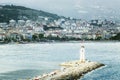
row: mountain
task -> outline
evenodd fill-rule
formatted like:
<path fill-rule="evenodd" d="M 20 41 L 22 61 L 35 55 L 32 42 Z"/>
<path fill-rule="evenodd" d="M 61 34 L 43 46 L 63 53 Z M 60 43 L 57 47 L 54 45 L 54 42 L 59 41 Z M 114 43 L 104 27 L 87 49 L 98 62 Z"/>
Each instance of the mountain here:
<path fill-rule="evenodd" d="M 3 5 L 5 6 L 1 5 L 0 6 L 0 22 L 10 22 L 8 21 L 12 19 L 17 20 L 22 19 L 27 20 L 28 19 L 33 20 L 37 20 L 39 16 L 46 17 L 48 17 L 52 19 L 58 19 L 61 17 L 59 16 L 58 15 L 47 12 L 41 10 L 37 10 L 25 7 L 21 6 L 11 5 Z"/>

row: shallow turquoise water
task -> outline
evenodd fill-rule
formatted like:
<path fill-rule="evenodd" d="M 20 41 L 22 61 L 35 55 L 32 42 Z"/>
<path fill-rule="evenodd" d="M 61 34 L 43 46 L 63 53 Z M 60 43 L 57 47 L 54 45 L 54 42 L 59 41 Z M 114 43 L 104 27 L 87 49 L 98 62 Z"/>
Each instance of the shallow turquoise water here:
<path fill-rule="evenodd" d="M 78 60 L 79 58 L 80 43 L 39 43 L 37 44 L 12 44 L 0 45 L 0 80 L 15 80 L 22 79 L 31 78 L 37 75 L 52 71 L 52 70 L 59 69 L 59 64 L 62 62 L 73 60 Z M 120 42 L 86 42 L 88 43 L 84 43 L 86 48 L 86 58 L 92 61 L 97 61 L 106 64 L 107 66 L 97 70 L 91 72 L 84 76 L 81 80 L 120 80 L 120 67 L 119 69 L 120 63 Z"/>

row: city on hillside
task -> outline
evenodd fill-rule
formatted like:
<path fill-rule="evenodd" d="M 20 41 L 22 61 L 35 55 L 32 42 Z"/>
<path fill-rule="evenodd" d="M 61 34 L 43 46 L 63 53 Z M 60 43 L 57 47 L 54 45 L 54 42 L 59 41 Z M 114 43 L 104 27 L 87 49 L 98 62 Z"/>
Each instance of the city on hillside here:
<path fill-rule="evenodd" d="M 54 19 L 50 17 L 42 16 L 38 16 L 36 20 L 25 19 L 21 19 L 17 20 L 11 19 L 7 22 L 0 22 L 0 41 L 1 43 L 18 42 L 29 42 L 34 41 L 32 42 L 41 41 L 61 41 L 78 40 L 120 40 L 120 35 L 119 37 L 120 31 L 120 23 L 115 21 L 104 19 L 88 20 L 90 21 L 79 19 L 75 19 L 71 17 L 67 18 L 63 17 L 57 18 L 59 19 Z M 28 17 L 26 16 L 21 16 L 24 17 Z"/>

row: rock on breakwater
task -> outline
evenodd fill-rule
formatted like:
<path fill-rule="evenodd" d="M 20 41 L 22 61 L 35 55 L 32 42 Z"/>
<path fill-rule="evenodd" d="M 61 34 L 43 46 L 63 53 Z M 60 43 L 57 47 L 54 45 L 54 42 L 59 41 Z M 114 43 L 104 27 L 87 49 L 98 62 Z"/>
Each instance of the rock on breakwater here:
<path fill-rule="evenodd" d="M 40 76 L 34 78 L 31 80 L 76 80 L 81 78 L 79 77 L 81 77 L 85 74 L 100 67 L 104 66 L 104 64 L 96 62 L 85 62 L 83 63 L 79 61 L 73 61 L 71 62 L 67 62 L 60 64 L 61 68 L 61 70 L 57 70 L 52 72 L 48 74 L 44 74 Z"/>

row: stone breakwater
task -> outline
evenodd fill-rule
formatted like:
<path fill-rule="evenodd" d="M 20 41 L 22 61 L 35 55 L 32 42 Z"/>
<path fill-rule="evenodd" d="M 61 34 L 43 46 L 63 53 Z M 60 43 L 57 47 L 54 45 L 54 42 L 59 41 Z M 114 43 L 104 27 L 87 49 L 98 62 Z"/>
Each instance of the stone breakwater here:
<path fill-rule="evenodd" d="M 73 61 L 71 62 L 67 62 L 60 64 L 61 68 L 61 70 L 57 70 L 52 72 L 48 74 L 44 74 L 40 76 L 38 76 L 32 79 L 33 80 L 75 80 L 79 79 L 85 74 L 100 67 L 104 66 L 104 64 L 96 62 L 86 62 L 82 63 L 79 61 Z"/>

